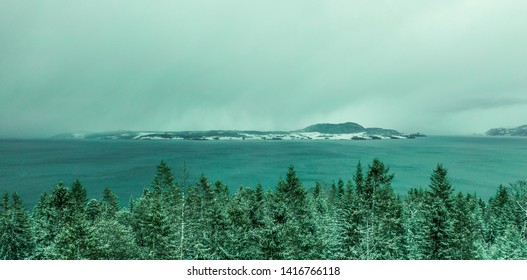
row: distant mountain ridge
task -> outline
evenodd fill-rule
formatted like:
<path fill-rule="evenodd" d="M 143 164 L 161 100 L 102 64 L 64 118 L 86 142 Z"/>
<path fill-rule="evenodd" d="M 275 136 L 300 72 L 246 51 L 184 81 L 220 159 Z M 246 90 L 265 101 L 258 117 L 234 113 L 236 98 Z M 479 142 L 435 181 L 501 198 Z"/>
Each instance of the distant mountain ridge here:
<path fill-rule="evenodd" d="M 335 124 L 328 123 L 324 123 L 312 125 L 300 130 L 302 132 L 316 132 L 332 134 L 352 133 L 365 132 L 366 130 L 364 127 L 356 123 L 350 122 Z"/>
<path fill-rule="evenodd" d="M 266 131 L 244 130 L 220 130 L 198 131 L 148 131 L 144 132 L 130 131 L 121 131 L 94 133 L 70 133 L 60 134 L 53 137 L 55 139 L 108 139 L 131 140 L 148 140 L 163 139 L 186 140 L 370 140 L 393 139 L 411 139 L 426 136 L 419 133 L 409 134 L 405 134 L 392 129 L 374 128 L 365 128 L 357 123 L 349 122 L 337 124 L 325 123 L 312 125 L 300 130 L 290 131 Z"/>
<path fill-rule="evenodd" d="M 488 130 L 485 134 L 485 135 L 492 136 L 527 136 L 527 125 L 523 125 L 515 128 L 495 128 Z"/>
<path fill-rule="evenodd" d="M 365 128 L 357 123 L 349 122 L 344 123 L 336 124 L 324 123 L 312 125 L 300 130 L 302 132 L 317 132 L 331 134 L 341 134 L 360 133 L 364 133 L 386 135 L 401 135 L 403 134 L 393 129 L 373 128 Z"/>

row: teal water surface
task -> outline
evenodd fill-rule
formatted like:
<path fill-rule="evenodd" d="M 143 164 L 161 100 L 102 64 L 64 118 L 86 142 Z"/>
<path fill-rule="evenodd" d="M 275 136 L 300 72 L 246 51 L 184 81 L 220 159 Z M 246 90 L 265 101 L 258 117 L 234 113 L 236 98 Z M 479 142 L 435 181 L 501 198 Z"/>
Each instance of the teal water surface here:
<path fill-rule="evenodd" d="M 475 193 L 484 198 L 492 196 L 499 185 L 527 178 L 527 138 L 459 137 L 441 137 L 437 136 L 410 140 L 347 141 L 198 141 L 164 140 L 145 141 L 123 140 L 0 140 L 0 192 L 19 192 L 28 207 L 33 207 L 43 191 L 50 191 L 60 180 L 69 186 L 77 177 L 88 190 L 89 197 L 100 198 L 104 187 L 109 186 L 120 198 L 121 204 L 126 205 L 131 196 L 136 197 L 142 194 L 142 188 L 150 186 L 157 164 L 164 159 L 173 169 L 176 179 L 180 180 L 184 163 L 190 168 L 190 181 L 194 181 L 203 173 L 211 182 L 220 180 L 234 192 L 240 185 L 253 187 L 260 182 L 266 188 L 274 188 L 280 178 L 284 176 L 290 163 L 294 166 L 304 185 L 310 189 L 316 181 L 329 184 L 341 178 L 347 180 L 351 178 L 358 160 L 365 166 L 377 157 L 383 161 L 396 174 L 392 185 L 397 192 L 404 193 L 413 187 L 427 187 L 430 175 L 437 163 L 442 163 L 448 170 L 450 179 L 456 191 Z"/>

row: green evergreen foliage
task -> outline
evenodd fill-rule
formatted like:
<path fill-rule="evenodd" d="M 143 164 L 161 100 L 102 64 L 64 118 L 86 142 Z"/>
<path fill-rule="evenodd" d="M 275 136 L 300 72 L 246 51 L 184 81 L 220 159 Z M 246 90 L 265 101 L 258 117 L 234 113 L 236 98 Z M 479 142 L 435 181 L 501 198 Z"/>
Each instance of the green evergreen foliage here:
<path fill-rule="evenodd" d="M 71 188 L 72 203 L 76 206 L 73 206 L 79 209 L 79 210 L 84 209 L 85 206 L 87 202 L 87 192 L 78 179 L 76 179 Z"/>
<path fill-rule="evenodd" d="M 451 237 L 452 259 L 478 259 L 478 244 L 481 244 L 484 238 L 483 229 L 483 221 L 482 219 L 483 213 L 474 195 L 467 194 L 465 197 L 461 192 L 454 199 L 452 211 L 453 227 L 453 232 Z"/>
<path fill-rule="evenodd" d="M 14 192 L 12 196 L 13 202 L 11 206 L 11 213 L 13 221 L 14 229 L 13 234 L 15 239 L 14 243 L 16 246 L 13 251 L 15 259 L 24 259 L 29 258 L 31 254 L 34 247 L 33 232 L 32 234 L 31 223 L 28 212 L 24 207 L 22 202 L 17 192 Z"/>
<path fill-rule="evenodd" d="M 37 259 L 60 259 L 69 258 L 75 253 L 67 254 L 67 250 L 74 250 L 78 244 L 70 230 L 74 227 L 73 222 L 77 220 L 73 219 L 77 211 L 74 211 L 74 203 L 69 189 L 60 181 L 52 191 L 51 195 L 43 194 L 33 213 L 34 227 L 36 246 L 34 256 Z M 57 242 L 63 246 L 61 247 L 56 245 Z M 68 244 L 71 242 L 76 244 Z"/>
<path fill-rule="evenodd" d="M 441 165 L 443 164 L 438 164 L 436 168 L 433 172 L 430 179 L 430 185 L 431 192 L 433 197 L 437 198 L 446 203 L 449 203 L 450 197 L 452 195 L 453 191 L 452 187 L 447 177 L 447 170 Z"/>
<path fill-rule="evenodd" d="M 364 215 L 363 209 L 360 209 L 361 205 L 359 202 L 357 192 L 353 187 L 351 181 L 348 181 L 344 197 L 341 204 L 341 210 L 337 213 L 338 221 L 338 225 L 340 226 L 342 233 L 342 241 L 340 245 L 342 249 L 343 259 L 354 259 L 358 258 L 355 248 L 360 239 L 359 228 L 358 230 L 359 223 Z M 361 168 L 359 163 L 357 168 Z"/>
<path fill-rule="evenodd" d="M 37 259 L 92 259 L 96 257 L 94 249 L 94 239 L 93 230 L 87 217 L 87 209 L 84 205 L 86 200 L 85 190 L 78 180 L 72 186 L 71 191 L 60 182 L 54 189 L 51 195 L 43 194 L 33 213 L 33 215 L 36 246 L 33 257 Z"/>
<path fill-rule="evenodd" d="M 94 226 L 94 230 L 93 234 L 97 237 L 95 240 L 94 249 L 97 254 L 93 259 L 108 260 L 120 260 L 139 259 L 143 255 L 136 243 L 134 233 L 131 226 L 120 223 L 117 219 L 99 219 Z"/>
<path fill-rule="evenodd" d="M 512 195 L 511 197 L 513 206 L 513 221 L 519 229 L 521 234 L 522 238 L 527 238 L 527 181 L 522 180 L 510 185 L 509 189 L 510 188 Z"/>
<path fill-rule="evenodd" d="M 509 224 L 504 230 L 502 235 L 500 235 L 490 247 L 488 256 L 490 259 L 507 260 L 523 260 L 527 259 L 527 241 L 523 238 L 520 230 L 516 226 Z"/>
<path fill-rule="evenodd" d="M 101 201 L 101 209 L 102 215 L 106 216 L 107 217 L 115 217 L 116 213 L 120 210 L 120 205 L 117 197 L 111 190 L 107 185 L 104 189 L 103 193 L 103 197 Z"/>
<path fill-rule="evenodd" d="M 169 237 L 170 230 L 168 222 L 168 218 L 164 215 L 164 210 L 160 198 L 147 190 L 145 190 L 143 196 L 135 203 L 132 226 L 136 234 L 136 241 L 141 249 L 145 253 L 144 257 L 148 259 L 167 259 L 171 258 L 170 242 Z"/>
<path fill-rule="evenodd" d="M 260 237 L 255 227 L 259 227 L 263 221 L 259 220 L 253 223 L 253 219 L 256 219 L 255 215 L 260 215 L 258 206 L 256 206 L 253 190 L 248 188 L 240 187 L 229 202 L 227 206 L 227 219 L 225 223 L 226 229 L 224 233 L 226 238 L 226 242 L 222 242 L 221 248 L 225 253 L 225 259 L 262 259 L 263 255 L 259 245 Z"/>
<path fill-rule="evenodd" d="M 203 224 L 201 223 L 202 217 L 200 209 L 201 209 L 201 197 L 196 185 L 191 185 L 187 190 L 185 194 L 184 206 L 183 207 L 184 218 L 182 222 L 184 226 L 181 232 L 181 237 L 179 249 L 181 259 L 199 259 L 201 246 L 202 248 L 201 239 L 201 231 Z"/>
<path fill-rule="evenodd" d="M 357 258 L 370 260 L 373 259 L 399 259 L 404 257 L 404 240 L 403 235 L 404 231 L 402 217 L 402 205 L 400 199 L 395 194 L 391 186 L 391 182 L 394 178 L 394 174 L 390 174 L 389 168 L 384 165 L 380 160 L 374 159 L 371 165 L 368 166 L 367 178 L 361 179 L 362 169 L 359 162 L 356 174 L 356 184 L 362 186 L 357 191 L 357 202 L 359 206 L 356 210 L 354 219 L 358 221 L 355 231 L 358 238 L 354 247 L 353 255 Z"/>
<path fill-rule="evenodd" d="M 430 190 L 431 188 L 428 199 L 429 210 L 427 214 L 427 218 L 429 222 L 429 235 L 430 241 L 428 251 L 428 258 L 433 260 L 452 259 L 454 258 L 454 250 L 453 241 L 454 219 L 452 218 L 453 204 L 451 195 L 453 191 L 450 183 L 447 177 L 447 170 L 439 163 L 431 175 Z"/>
<path fill-rule="evenodd" d="M 252 228 L 257 229 L 264 227 L 264 221 L 266 213 L 266 206 L 265 202 L 266 198 L 261 184 L 258 184 L 251 198 L 253 198 L 249 202 L 249 216 L 251 223 Z"/>
<path fill-rule="evenodd" d="M 420 260 L 428 258 L 428 250 L 431 246 L 429 236 L 430 228 L 431 224 L 429 223 L 427 214 L 430 210 L 427 201 L 428 193 L 422 189 L 411 189 L 409 192 L 405 200 L 403 211 L 404 215 L 404 227 L 405 231 L 404 235 L 405 239 L 407 258 Z"/>
<path fill-rule="evenodd" d="M 323 194 L 320 185 L 317 184 L 312 193 L 312 206 L 314 214 L 314 219 L 315 231 L 313 235 L 314 241 L 315 241 L 312 256 L 315 259 L 346 259 L 345 248 L 342 246 L 345 238 L 345 229 L 343 225 L 346 221 L 342 214 L 336 206 L 328 203 L 328 196 Z"/>
<path fill-rule="evenodd" d="M 289 167 L 284 180 L 280 180 L 274 190 L 258 185 L 254 189 L 242 186 L 232 195 L 227 186 L 218 181 L 212 184 L 203 175 L 194 183 L 188 183 L 188 169 L 184 166 L 181 179 L 177 182 L 170 168 L 163 161 L 158 165 L 151 187 L 144 189 L 142 197 L 131 199 L 128 208 L 121 208 L 117 197 L 109 187 L 104 188 L 102 199 L 88 199 L 86 190 L 77 179 L 68 189 L 61 181 L 49 193 L 43 193 L 30 215 L 17 194 L 4 194 L 0 201 L 0 259 L 9 259 L 263 259 L 527 259 L 527 183 L 523 180 L 507 186 L 498 187 L 496 194 L 486 203 L 474 194 L 455 194 L 444 167 L 438 164 L 431 175 L 429 189 L 412 189 L 404 196 L 397 195 L 392 186 L 394 176 L 383 162 L 375 158 L 365 171 L 359 161 L 351 179 L 346 182 L 341 179 L 331 185 L 316 183 L 309 192 L 304 187 L 293 166 Z"/>
<path fill-rule="evenodd" d="M 165 161 L 161 161 L 159 165 L 157 167 L 152 186 L 153 186 L 154 192 L 159 192 L 162 190 L 166 190 L 170 188 L 174 183 L 175 178 L 170 167 L 169 168 Z"/>
<path fill-rule="evenodd" d="M 270 192 L 265 193 L 261 184 L 258 184 L 250 202 L 250 208 L 249 217 L 251 221 L 250 242 L 251 246 L 256 247 L 252 252 L 252 259 L 277 259 L 276 241 L 272 238 L 276 237 L 272 214 L 270 207 L 270 202 L 272 201 Z"/>
<path fill-rule="evenodd" d="M 1 259 L 13 259 L 12 247 L 17 245 L 15 244 L 11 244 L 12 240 L 11 232 L 13 231 L 13 225 L 10 216 L 9 193 L 3 193 L 2 198 L 0 202 L 0 255 Z"/>
<path fill-rule="evenodd" d="M 39 201 L 32 213 L 33 227 L 35 245 L 35 249 L 33 254 L 33 258 L 38 259 L 52 259 L 54 255 L 53 243 L 55 236 L 54 224 L 55 211 L 51 202 L 51 196 L 44 192 L 40 197 Z"/>
<path fill-rule="evenodd" d="M 54 250 L 54 258 L 71 260 L 88 259 L 96 259 L 94 249 L 94 239 L 93 228 L 89 225 L 84 213 L 72 210 L 69 210 L 65 216 L 63 223 L 53 242 Z"/>
<path fill-rule="evenodd" d="M 102 209 L 101 203 L 95 199 L 90 199 L 87 203 L 85 213 L 86 211 L 86 216 L 87 220 L 91 222 L 92 224 L 94 223 L 101 217 Z"/>
<path fill-rule="evenodd" d="M 359 198 L 364 196 L 366 191 L 365 188 L 365 184 L 364 180 L 363 169 L 360 161 L 359 161 L 356 167 L 356 170 L 354 176 L 353 174 L 353 179 L 355 184 L 356 192 Z"/>
<path fill-rule="evenodd" d="M 344 187 L 344 183 L 342 179 L 340 177 L 337 183 L 337 196 L 339 203 L 342 198 L 343 198 L 345 191 Z"/>
<path fill-rule="evenodd" d="M 293 166 L 290 166 L 286 175 L 286 180 L 279 182 L 276 193 L 273 206 L 274 212 L 274 216 L 277 227 L 276 229 L 279 240 L 279 248 L 278 258 L 283 259 L 309 259 L 313 252 L 314 239 L 313 236 L 315 229 L 311 208 L 308 200 L 307 193 L 296 174 Z"/>
<path fill-rule="evenodd" d="M 0 259 L 9 260 L 20 260 L 30 258 L 34 246 L 33 235 L 31 227 L 31 223 L 27 211 L 23 206 L 18 193 L 14 192 L 12 196 L 12 203 L 9 202 L 9 198 L 7 193 L 4 193 L 2 199 L 0 207 Z"/>
<path fill-rule="evenodd" d="M 202 207 L 202 218 L 203 226 L 202 230 L 203 236 L 203 243 L 202 254 L 204 259 L 213 259 L 217 260 L 224 259 L 233 259 L 232 254 L 235 252 L 228 252 L 227 247 L 229 242 L 228 237 L 229 224 L 227 211 L 229 203 L 229 198 L 228 188 L 219 182 L 215 182 L 214 189 L 209 184 L 204 176 L 202 176 L 198 184 L 201 188 L 203 192 Z"/>
<path fill-rule="evenodd" d="M 52 192 L 51 199 L 51 205 L 54 209 L 53 213 L 54 215 L 53 219 L 56 231 L 58 231 L 57 229 L 63 226 L 67 215 L 72 206 L 73 200 L 71 199 L 71 195 L 69 189 L 61 182 L 59 182 Z"/>
<path fill-rule="evenodd" d="M 376 195 L 377 195 L 385 189 L 391 189 L 391 182 L 394 178 L 394 174 L 389 174 L 389 168 L 384 166 L 384 165 L 380 160 L 376 158 L 368 168 L 368 172 L 364 182 L 364 191 L 361 195 L 363 201 L 367 207 L 374 212 L 375 212 L 378 203 Z"/>

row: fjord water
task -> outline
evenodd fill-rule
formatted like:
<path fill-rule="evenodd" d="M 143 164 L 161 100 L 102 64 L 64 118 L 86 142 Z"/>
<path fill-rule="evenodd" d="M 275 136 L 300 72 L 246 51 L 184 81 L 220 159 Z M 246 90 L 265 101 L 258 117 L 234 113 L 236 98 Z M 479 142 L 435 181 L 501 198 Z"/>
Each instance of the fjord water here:
<path fill-rule="evenodd" d="M 180 181 L 184 163 L 190 170 L 188 182 L 196 181 L 203 173 L 211 183 L 220 179 L 233 193 L 240 185 L 253 187 L 260 183 L 266 188 L 275 188 L 279 180 L 284 177 L 290 164 L 294 166 L 305 187 L 311 188 L 315 181 L 330 184 L 340 178 L 345 180 L 351 179 L 359 160 L 365 168 L 375 157 L 380 159 L 396 174 L 392 186 L 398 192 L 403 194 L 413 187 L 427 187 L 430 175 L 437 163 L 442 163 L 448 170 L 449 177 L 456 191 L 475 193 L 483 199 L 493 195 L 500 184 L 506 184 L 527 178 L 527 138 L 498 137 L 441 137 L 437 136 L 407 140 L 345 141 L 194 141 L 172 140 L 139 141 L 129 140 L 0 140 L 0 192 L 19 192 L 28 208 L 34 206 L 43 191 L 50 192 L 59 180 L 69 186 L 77 177 L 87 189 L 89 198 L 101 198 L 103 187 L 108 186 L 118 195 L 122 205 L 126 205 L 131 196 L 136 197 L 141 195 L 144 188 L 150 186 L 157 164 L 164 159 L 173 169 L 176 179 Z"/>

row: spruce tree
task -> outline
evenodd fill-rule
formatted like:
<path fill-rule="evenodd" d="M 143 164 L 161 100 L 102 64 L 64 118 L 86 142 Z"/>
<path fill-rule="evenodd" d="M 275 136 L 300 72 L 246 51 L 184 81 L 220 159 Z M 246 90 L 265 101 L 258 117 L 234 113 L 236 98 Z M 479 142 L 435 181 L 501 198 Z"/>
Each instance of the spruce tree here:
<path fill-rule="evenodd" d="M 30 258 L 33 252 L 34 244 L 28 213 L 24 207 L 18 193 L 14 192 L 12 196 L 12 203 L 9 202 L 9 198 L 7 193 L 4 193 L 0 204 L 0 259 L 9 260 L 20 260 Z"/>
<path fill-rule="evenodd" d="M 450 201 L 453 190 L 452 186 L 447 177 L 447 170 L 441 165 L 443 164 L 438 164 L 436 168 L 433 172 L 430 178 L 430 183 L 429 188 L 430 186 L 432 196 L 439 199 L 448 204 L 452 202 Z"/>
<path fill-rule="evenodd" d="M 137 244 L 141 247 L 144 252 L 144 258 L 151 259 L 169 259 L 175 250 L 171 246 L 169 238 L 170 234 L 170 229 L 167 218 L 164 214 L 164 209 L 160 197 L 154 196 L 154 194 L 145 189 L 143 196 L 135 204 L 133 215 L 133 221 L 132 225 L 136 234 L 136 238 Z"/>
<path fill-rule="evenodd" d="M 32 216 L 35 247 L 33 259 L 52 259 L 56 255 L 53 244 L 56 233 L 55 228 L 55 216 L 56 218 L 55 210 L 52 206 L 51 200 L 51 196 L 45 192 L 41 194 L 38 202 L 33 211 Z"/>
<path fill-rule="evenodd" d="M 454 258 L 453 253 L 453 228 L 452 207 L 452 200 L 451 195 L 453 191 L 450 183 L 447 177 L 447 170 L 439 163 L 432 173 L 429 186 L 430 188 L 429 202 L 430 208 L 427 214 L 427 218 L 429 223 L 429 237 L 430 241 L 428 251 L 428 258 L 436 260 L 446 259 L 450 259 Z"/>
<path fill-rule="evenodd" d="M 71 192 L 72 202 L 76 208 L 83 211 L 87 202 L 87 192 L 83 185 L 82 185 L 78 179 L 77 178 L 73 184 L 72 183 Z"/>
<path fill-rule="evenodd" d="M 429 229 L 430 225 L 427 219 L 426 213 L 429 211 L 428 199 L 427 201 L 428 193 L 422 189 L 411 189 L 408 193 L 403 205 L 404 221 L 404 228 L 405 232 L 404 234 L 407 258 L 413 260 L 418 260 L 427 259 L 429 254 L 427 250 L 430 248 Z"/>
<path fill-rule="evenodd" d="M 353 178 L 355 185 L 356 191 L 359 196 L 363 196 L 365 192 L 364 185 L 364 179 L 363 170 L 360 160 L 357 164 L 355 174 L 354 173 Z"/>
<path fill-rule="evenodd" d="M 254 193 L 254 195 L 250 205 L 250 217 L 252 226 L 251 235 L 251 241 L 255 242 L 256 251 L 254 253 L 255 259 L 278 259 L 278 246 L 276 238 L 276 228 L 272 211 L 271 206 L 273 202 L 271 190 L 264 192 L 261 184 L 258 184 Z"/>
<path fill-rule="evenodd" d="M 184 222 L 185 218 L 184 207 L 184 194 L 177 183 L 170 186 L 170 187 L 165 193 L 163 197 L 162 204 L 164 205 L 163 209 L 164 213 L 162 214 L 166 217 L 169 228 L 169 236 L 167 237 L 170 243 L 169 245 L 171 252 L 170 254 L 172 257 L 177 259 L 182 258 L 182 252 L 180 249 L 181 239 L 184 238 Z"/>
<path fill-rule="evenodd" d="M 450 216 L 452 220 L 452 233 L 450 245 L 451 255 L 451 259 L 474 259 L 474 251 L 473 247 L 474 241 L 471 237 L 471 225 L 469 208 L 462 193 L 458 193 L 453 199 L 451 215 Z"/>
<path fill-rule="evenodd" d="M 193 184 L 194 185 L 189 186 L 185 194 L 184 201 L 184 220 L 183 218 L 184 227 L 182 232 L 178 250 L 181 259 L 190 260 L 195 259 L 199 259 L 199 249 L 202 248 L 202 229 L 203 227 L 201 211 L 201 198 L 197 186 Z"/>
<path fill-rule="evenodd" d="M 89 225 L 84 213 L 72 209 L 68 209 L 65 214 L 62 226 L 56 236 L 53 243 L 56 259 L 76 260 L 91 259 L 97 258 L 97 253 L 95 250 L 95 239 L 96 237 L 93 233 L 93 228 Z"/>
<path fill-rule="evenodd" d="M 58 251 L 68 249 L 66 248 L 61 248 L 55 244 L 59 241 L 70 242 L 76 237 L 72 233 L 64 231 L 74 213 L 73 201 L 70 190 L 61 182 L 58 182 L 50 195 L 43 193 L 40 198 L 39 202 L 33 212 L 33 222 L 34 220 L 33 230 L 35 234 L 35 246 L 34 258 L 39 259 L 48 259 L 67 258 Z M 64 238 L 70 233 L 71 238 Z M 61 236 L 60 240 L 56 237 Z"/>
<path fill-rule="evenodd" d="M 101 208 L 102 214 L 108 217 L 114 218 L 116 214 L 119 210 L 120 208 L 119 201 L 116 195 L 111 191 L 110 187 L 106 186 L 104 189 L 103 193 L 103 197 L 101 201 Z"/>
<path fill-rule="evenodd" d="M 351 181 L 348 181 L 344 197 L 342 200 L 341 211 L 337 213 L 338 217 L 337 221 L 342 229 L 342 242 L 341 242 L 343 258 L 348 259 L 356 259 L 357 257 L 354 250 L 359 241 L 359 236 L 358 227 L 362 213 L 361 214 L 357 195 L 356 188 L 353 188 Z"/>
<path fill-rule="evenodd" d="M 63 226 L 67 213 L 71 209 L 73 201 L 71 198 L 70 192 L 66 186 L 61 182 L 59 182 L 52 192 L 51 197 L 51 206 L 54 210 L 53 212 L 54 216 L 53 219 L 55 227 L 55 235 L 59 229 Z"/>
<path fill-rule="evenodd" d="M 94 244 L 97 255 L 93 257 L 94 259 L 107 260 L 123 260 L 138 259 L 144 256 L 135 242 L 134 234 L 131 227 L 123 224 L 114 219 L 105 219 L 107 218 L 98 220 L 94 226 L 94 230 L 93 234 L 97 237 Z"/>
<path fill-rule="evenodd" d="M 344 183 L 342 179 L 340 177 L 337 183 L 337 193 L 338 203 L 340 203 L 344 196 L 345 191 L 344 187 Z M 338 205 L 339 207 L 341 206 L 339 205 Z"/>
<path fill-rule="evenodd" d="M 309 200 L 312 204 L 314 224 L 315 230 L 313 234 L 314 248 L 311 257 L 315 259 L 346 259 L 346 254 L 344 246 L 343 248 L 343 243 L 345 236 L 345 232 L 343 224 L 346 221 L 341 217 L 339 209 L 336 205 L 332 205 L 328 203 L 328 196 L 321 193 L 320 186 L 317 184 L 312 194 L 312 198 Z"/>
<path fill-rule="evenodd" d="M 86 207 L 86 217 L 89 222 L 93 224 L 94 223 L 102 216 L 102 209 L 101 202 L 100 202 L 95 199 L 91 199 L 87 202 Z"/>
<path fill-rule="evenodd" d="M 174 184 L 174 176 L 173 176 L 171 168 L 167 165 L 165 161 L 161 161 L 159 165 L 157 166 L 156 173 L 154 177 L 152 186 L 153 186 L 154 193 L 166 191 Z"/>
<path fill-rule="evenodd" d="M 312 208 L 310 208 L 307 193 L 296 174 L 293 166 L 290 166 L 286 175 L 286 180 L 279 182 L 275 199 L 275 217 L 276 221 L 279 225 L 278 232 L 278 236 L 281 240 L 282 249 L 281 253 L 281 257 L 285 259 L 309 259 L 313 251 L 313 235 L 315 230 L 314 225 Z"/>
<path fill-rule="evenodd" d="M 215 182 L 214 187 L 210 186 L 203 176 L 199 184 L 203 191 L 203 196 L 202 201 L 204 209 L 203 210 L 203 244 L 203 257 L 207 259 L 229 259 L 234 258 L 232 248 L 228 249 L 229 240 L 228 233 L 230 225 L 229 224 L 228 212 L 229 198 L 228 188 L 219 181 Z M 211 190 L 210 196 L 209 198 L 209 190 Z"/>
<path fill-rule="evenodd" d="M 523 238 L 520 230 L 513 224 L 509 224 L 505 229 L 502 235 L 496 238 L 495 242 L 491 245 L 489 251 L 490 251 L 489 258 L 496 260 L 527 260 L 527 241 Z"/>
<path fill-rule="evenodd" d="M 262 259 L 263 257 L 258 241 L 260 236 L 257 231 L 253 227 L 253 222 L 251 218 L 251 214 L 253 211 L 253 190 L 248 188 L 240 187 L 226 206 L 226 213 L 229 219 L 225 222 L 226 230 L 223 238 L 227 239 L 220 243 L 220 248 L 224 253 L 226 259 Z M 258 221 L 259 224 L 264 221 Z"/>
<path fill-rule="evenodd" d="M 403 257 L 404 246 L 402 218 L 402 207 L 400 199 L 396 196 L 391 186 L 391 182 L 394 178 L 394 174 L 390 174 L 389 169 L 379 159 L 374 159 L 371 165 L 368 166 L 368 170 L 367 177 L 363 180 L 357 182 L 364 185 L 357 189 L 357 199 L 360 206 L 358 212 L 356 213 L 358 222 L 357 230 L 359 237 L 358 244 L 354 247 L 356 257 L 362 259 L 399 259 Z"/>
<path fill-rule="evenodd" d="M 59 214 L 59 227 L 53 242 L 54 253 L 56 258 L 61 259 L 77 260 L 82 259 L 91 259 L 96 258 L 97 254 L 95 250 L 95 237 L 93 233 L 93 229 L 89 223 L 84 206 L 86 200 L 83 188 L 77 180 L 72 186 L 71 192 L 64 185 L 59 185 L 54 191 L 52 198 L 52 202 Z"/>
<path fill-rule="evenodd" d="M 265 196 L 262 185 L 258 184 L 250 201 L 250 208 L 249 217 L 251 221 L 252 227 L 253 229 L 257 229 L 263 227 L 263 223 L 265 214 Z"/>
<path fill-rule="evenodd" d="M 522 238 L 527 239 L 527 181 L 521 180 L 509 185 L 511 192 L 511 201 L 514 206 L 513 211 L 513 221 L 520 231 Z"/>
<path fill-rule="evenodd" d="M 9 195 L 6 191 L 2 196 L 2 200 L 0 202 L 0 259 L 6 260 L 7 259 L 12 259 L 11 239 L 10 241 L 11 234 L 10 234 L 13 230 L 13 225 L 11 221 L 10 214 Z"/>
<path fill-rule="evenodd" d="M 14 226 L 13 237 L 12 241 L 14 245 L 13 251 L 14 255 L 14 259 L 27 259 L 32 255 L 34 247 L 33 233 L 31 227 L 31 222 L 29 218 L 29 215 L 22 202 L 17 192 L 13 192 L 12 199 L 13 202 L 10 208 L 12 221 Z"/>

